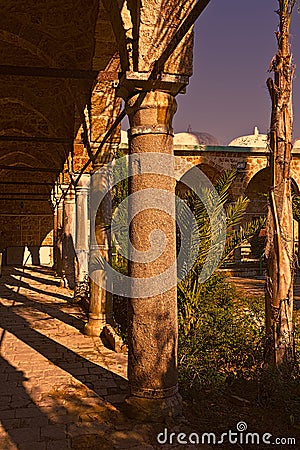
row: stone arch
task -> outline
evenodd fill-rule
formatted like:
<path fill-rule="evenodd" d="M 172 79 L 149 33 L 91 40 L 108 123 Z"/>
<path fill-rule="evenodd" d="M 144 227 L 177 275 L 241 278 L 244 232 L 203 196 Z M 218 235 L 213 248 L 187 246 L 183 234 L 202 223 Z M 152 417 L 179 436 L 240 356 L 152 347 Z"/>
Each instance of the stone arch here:
<path fill-rule="evenodd" d="M 21 10 L 24 5 L 20 4 L 20 13 L 12 23 L 10 9 L 4 10 L 0 22 L 0 41 L 4 42 L 3 46 L 9 56 L 8 65 L 23 66 L 18 62 L 24 52 L 26 56 L 23 65 L 35 67 L 76 69 L 85 70 L 110 70 L 114 71 L 119 70 L 119 58 L 115 56 L 118 49 L 112 28 L 112 24 L 100 0 L 93 0 L 87 9 L 83 1 L 79 1 L 72 5 L 68 1 L 63 4 L 60 16 L 67 15 L 68 9 L 73 14 L 73 21 L 66 20 L 62 33 L 62 24 L 58 24 L 53 15 L 42 9 L 37 11 L 45 17 L 45 26 L 41 27 L 35 24 L 34 11 Z M 84 107 L 89 104 L 90 96 L 96 80 L 90 79 L 66 80 L 62 79 L 57 81 L 57 87 L 62 95 L 56 96 L 62 101 L 53 101 L 53 94 L 50 89 L 48 94 L 47 78 L 38 78 L 39 88 L 46 86 L 43 93 L 54 106 L 50 112 L 54 118 L 61 113 L 61 118 L 55 124 L 56 130 L 58 124 L 65 124 L 65 131 L 71 139 L 76 134 L 80 126 L 79 111 L 83 111 Z M 16 98 L 21 98 L 26 90 L 20 89 L 14 77 L 7 80 L 5 94 L 10 87 Z M 36 93 L 33 97 L 37 101 L 39 97 L 31 83 L 33 79 L 36 83 L 36 78 L 25 78 L 28 85 L 27 91 Z M 85 23 L 80 14 L 75 13 L 82 10 L 84 16 L 89 18 Z M 64 148 L 64 159 L 69 152 L 71 148 Z M 77 38 L 80 33 L 87 37 L 83 40 Z M 68 105 L 68 114 L 63 114 L 63 110 Z M 77 27 L 72 26 L 72 22 L 77 23 Z M 114 6 L 118 11 L 118 5 Z M 10 24 L 9 30 L 6 24 Z M 43 103 L 47 105 L 47 100 Z"/>
<path fill-rule="evenodd" d="M 291 175 L 294 182 L 297 187 L 300 186 L 300 179 L 299 162 L 299 157 L 297 157 L 293 156 L 291 163 Z"/>
<path fill-rule="evenodd" d="M 260 171 L 268 167 L 268 161 L 266 156 L 257 155 L 253 155 L 249 154 L 251 155 L 247 155 L 246 160 L 247 165 L 246 166 L 246 175 L 247 185 L 253 177 Z"/>
<path fill-rule="evenodd" d="M 220 175 L 222 171 L 220 168 L 217 168 L 216 165 L 213 166 L 204 162 L 196 166 L 207 176 L 210 181 L 214 184 L 214 183 Z"/>
<path fill-rule="evenodd" d="M 29 104 L 28 102 L 18 98 L 6 97 L 0 97 L 0 115 L 2 127 L 1 126 L 0 136 L 20 136 L 29 137 L 33 136 L 44 137 L 59 137 L 63 136 L 63 131 L 57 129 L 53 121 L 38 109 L 36 105 Z M 69 145 L 62 143 L 51 144 L 51 151 L 49 151 L 49 144 L 40 142 L 36 142 L 34 148 L 30 147 L 30 153 L 42 153 L 44 159 L 49 161 L 48 165 L 52 165 L 56 166 L 63 163 L 70 150 Z M 6 148 L 6 153 L 10 154 L 15 151 L 16 142 L 12 141 L 3 141 L 1 146 Z M 26 148 L 24 141 L 21 145 Z M 14 113 L 10 114 L 13 109 Z"/>
<path fill-rule="evenodd" d="M 52 133 L 55 134 L 55 127 L 53 123 L 42 113 L 34 106 L 16 97 L 15 98 L 7 97 L 2 97 L 0 100 L 0 109 L 5 113 L 5 109 L 9 108 L 9 109 L 13 107 L 20 111 L 19 115 L 20 115 L 23 120 L 25 114 L 30 114 L 37 117 L 43 125 L 44 129 L 46 126 L 46 130 L 41 129 L 39 131 L 41 135 L 48 136 Z M 3 126 L 0 132 L 0 135 L 5 135 L 5 132 L 8 127 Z M 22 134 L 26 135 L 26 130 L 22 130 L 19 126 L 18 131 L 22 131 Z M 14 117 L 14 123 L 16 122 L 16 117 Z M 3 125 L 3 118 L 1 122 Z M 31 135 L 28 132 L 27 135 Z M 13 115 L 16 116 L 16 114 Z"/>
<path fill-rule="evenodd" d="M 42 165 L 38 155 L 29 154 L 25 152 L 17 150 L 6 154 L 0 157 L 0 165 L 6 167 L 0 168 L 0 175 L 1 179 L 5 184 L 0 186 L 0 193 L 11 191 L 11 186 L 10 182 L 14 181 L 26 183 L 30 186 L 31 181 L 36 181 L 44 183 L 44 185 L 40 185 L 38 189 L 50 198 L 52 188 L 52 184 L 54 184 L 56 177 L 56 173 L 49 172 L 51 173 L 43 172 L 35 173 L 30 170 L 39 167 L 46 168 L 53 168 L 53 162 L 48 159 L 44 160 Z M 24 168 L 24 170 L 19 170 L 15 171 L 14 168 L 16 166 Z M 9 170 L 10 166 L 12 170 Z"/>
<path fill-rule="evenodd" d="M 101 0 L 92 0 L 87 8 L 84 1 L 72 2 L 68 0 L 62 3 L 52 4 L 45 4 L 45 8 L 31 8 L 24 2 L 20 2 L 18 13 L 11 21 L 11 8 L 3 8 L 0 20 L 0 40 L 7 44 L 21 49 L 33 57 L 28 59 L 33 62 L 33 58 L 47 67 L 59 67 L 83 69 L 92 69 L 97 45 L 102 48 L 102 67 L 98 66 L 99 58 L 97 60 L 95 69 L 103 70 L 117 49 L 115 37 L 112 29 L 112 25 L 105 8 L 103 8 Z M 103 35 L 107 44 L 104 53 L 103 48 Z M 110 2 L 117 11 L 118 9 L 117 2 Z M 18 64 L 17 60 L 9 60 L 9 64 Z"/>
<path fill-rule="evenodd" d="M 218 170 L 216 167 L 206 163 L 202 163 L 195 165 L 195 167 L 199 168 L 207 177 L 212 183 L 213 184 L 221 174 L 223 170 Z M 179 197 L 183 197 L 184 195 L 189 189 L 184 183 L 184 179 L 186 174 L 191 170 L 190 166 L 188 171 L 187 169 L 178 180 L 176 186 L 176 193 Z"/>
<path fill-rule="evenodd" d="M 194 166 L 198 166 L 201 170 L 201 166 L 205 167 L 209 167 L 209 171 L 214 171 L 220 173 L 222 173 L 225 169 L 219 164 L 214 160 L 208 157 L 201 155 L 202 156 L 183 158 L 185 157 L 175 156 L 175 176 L 177 180 L 183 177 L 185 173 L 189 171 L 191 167 L 191 163 Z"/>
<path fill-rule="evenodd" d="M 0 156 L 0 163 L 4 165 L 11 165 L 13 166 L 17 164 L 21 164 L 25 167 L 34 168 L 35 166 L 40 164 L 40 160 L 38 158 L 31 154 L 29 154 L 25 152 L 17 150 L 7 153 L 2 156 Z M 16 164 L 11 162 L 15 157 L 20 160 Z M 21 158 L 17 157 L 21 156 Z"/>
<path fill-rule="evenodd" d="M 266 215 L 267 211 L 267 195 L 269 191 L 269 187 L 271 186 L 271 171 L 269 166 L 257 172 L 253 176 L 249 182 L 245 191 L 245 195 L 250 199 L 246 214 L 252 217 L 256 217 L 262 215 Z"/>
<path fill-rule="evenodd" d="M 35 153 L 35 154 L 20 150 L 16 150 L 12 149 L 12 150 L 5 153 L 4 155 L 0 156 L 0 164 L 8 166 L 16 166 L 14 165 L 32 168 L 40 167 L 53 169 L 55 164 L 57 167 L 57 162 L 51 153 L 51 152 L 43 157 L 43 163 L 40 157 L 39 152 Z M 34 176 L 36 179 L 36 175 L 32 174 L 31 178 Z"/>
<path fill-rule="evenodd" d="M 34 43 L 30 41 L 29 37 L 22 37 L 18 35 L 17 31 L 14 33 L 12 29 L 8 30 L 0 28 L 0 41 L 4 42 L 9 45 L 20 49 L 24 52 L 29 53 L 32 57 L 36 58 L 36 62 L 41 62 L 52 65 L 55 61 L 41 49 L 38 51 L 37 43 Z"/>
<path fill-rule="evenodd" d="M 294 194 L 298 196 L 300 195 L 300 191 L 299 186 L 294 178 L 294 177 L 291 178 L 291 182 L 292 192 L 296 193 Z"/>
<path fill-rule="evenodd" d="M 267 211 L 267 197 L 271 183 L 271 170 L 269 166 L 263 169 L 259 170 L 251 179 L 245 191 L 245 195 L 250 199 L 250 202 L 247 210 L 247 214 L 257 217 L 259 215 L 266 215 Z M 299 195 L 299 188 L 297 183 L 292 176 L 291 181 L 291 185 L 292 191 Z"/>

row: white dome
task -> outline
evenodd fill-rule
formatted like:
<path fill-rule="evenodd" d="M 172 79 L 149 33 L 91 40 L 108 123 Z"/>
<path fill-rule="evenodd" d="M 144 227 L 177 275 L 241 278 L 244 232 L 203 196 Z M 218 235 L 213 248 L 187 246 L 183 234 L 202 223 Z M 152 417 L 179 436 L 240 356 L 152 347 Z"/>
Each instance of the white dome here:
<path fill-rule="evenodd" d="M 254 129 L 254 133 L 251 135 L 247 135 L 238 137 L 231 141 L 228 145 L 229 146 L 246 147 L 253 147 L 266 148 L 267 146 L 267 138 L 268 138 L 267 134 L 260 134 L 258 129 L 256 126 Z"/>
<path fill-rule="evenodd" d="M 174 145 L 180 146 L 181 145 L 204 145 L 219 146 L 220 144 L 218 140 L 212 135 L 206 132 L 196 132 L 198 131 L 192 132 L 186 132 L 176 133 L 174 136 Z"/>
<path fill-rule="evenodd" d="M 300 148 L 300 138 L 298 138 L 294 141 L 293 146 L 293 147 L 298 148 Z"/>

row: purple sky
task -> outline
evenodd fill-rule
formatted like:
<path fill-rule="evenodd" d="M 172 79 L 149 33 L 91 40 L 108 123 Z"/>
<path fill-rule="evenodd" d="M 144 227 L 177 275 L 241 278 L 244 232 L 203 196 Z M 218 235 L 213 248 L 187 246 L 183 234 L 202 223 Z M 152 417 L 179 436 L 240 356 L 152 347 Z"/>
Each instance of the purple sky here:
<path fill-rule="evenodd" d="M 195 27 L 194 64 L 194 74 L 190 81 L 186 95 L 177 95 L 178 109 L 174 119 L 174 126 L 175 132 L 186 131 L 189 124 L 196 131 L 206 131 L 217 137 L 221 144 L 227 145 L 234 137 L 246 134 L 252 134 L 254 126 L 258 126 L 260 132 L 267 133 L 270 121 L 270 100 L 266 85 L 266 80 L 269 75 L 267 71 L 271 60 L 276 51 L 276 40 L 274 32 L 277 30 L 278 18 L 274 11 L 278 8 L 278 0 L 212 0 L 198 20 Z M 296 67 L 294 85 L 294 138 L 300 137 L 300 15 L 295 7 L 291 33 L 292 50 Z M 123 129 L 128 129 L 125 121 Z"/>
<path fill-rule="evenodd" d="M 255 124 L 263 134 L 268 131 L 270 120 L 270 101 L 268 91 L 266 87 L 267 71 L 271 60 L 276 51 L 276 39 L 274 33 L 277 29 L 278 17 L 274 12 L 278 7 L 278 0 L 253 0 L 249 1 L 235 0 L 226 1 L 222 0 L 212 0 L 198 20 L 195 29 L 194 62 L 194 74 L 187 89 L 187 94 L 177 96 L 178 110 L 174 119 L 175 132 L 185 131 L 190 123 L 193 131 L 206 131 L 217 137 L 222 144 L 226 144 L 235 137 L 245 134 L 252 134 Z M 300 15 L 295 7 L 291 33 L 292 50 L 296 66 L 294 85 L 294 138 L 300 137 Z"/>

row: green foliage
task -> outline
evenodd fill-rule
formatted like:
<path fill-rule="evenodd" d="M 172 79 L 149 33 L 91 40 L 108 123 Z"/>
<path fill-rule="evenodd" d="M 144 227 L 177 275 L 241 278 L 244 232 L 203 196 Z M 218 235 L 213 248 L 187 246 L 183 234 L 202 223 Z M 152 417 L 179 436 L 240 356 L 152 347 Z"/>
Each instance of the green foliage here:
<path fill-rule="evenodd" d="M 195 391 L 211 385 L 221 385 L 230 378 L 239 376 L 250 377 L 262 361 L 262 340 L 264 324 L 264 303 L 262 298 L 256 299 L 243 298 L 237 295 L 234 286 L 228 282 L 223 274 L 217 272 L 210 279 L 196 287 L 192 284 L 188 299 L 180 290 L 178 297 L 179 321 L 179 378 L 184 391 L 191 389 Z"/>
<path fill-rule="evenodd" d="M 197 391 L 210 386 L 224 386 L 224 382 L 230 378 L 239 376 L 250 377 L 262 361 L 262 340 L 264 324 L 264 299 L 255 300 L 245 299 L 238 295 L 233 287 L 221 273 L 215 273 L 204 283 L 200 283 L 200 275 L 205 259 L 208 254 L 213 230 L 206 210 L 200 199 L 192 192 L 188 192 L 184 200 L 195 216 L 201 240 L 201 246 L 195 263 L 191 271 L 178 284 L 179 334 L 179 378 L 183 392 Z M 222 174 L 215 184 L 220 199 L 216 207 L 216 215 L 219 208 L 224 208 L 226 215 L 226 242 L 219 266 L 230 257 L 236 248 L 259 233 L 265 222 L 263 218 L 240 225 L 249 202 L 247 198 L 239 197 L 236 202 L 227 204 L 230 187 L 236 176 L 235 172 L 229 171 Z M 184 207 L 177 210 L 181 221 L 188 229 L 187 217 L 184 216 Z M 191 239 L 191 253 L 194 239 Z"/>
<path fill-rule="evenodd" d="M 112 192 L 112 207 L 114 224 L 113 225 L 112 243 L 113 251 L 113 265 L 114 269 L 123 274 L 128 274 L 128 261 L 124 255 L 127 255 L 128 231 L 128 165 L 124 163 L 124 158 L 120 165 L 115 165 L 113 170 L 114 184 Z M 116 159 L 123 158 L 125 155 L 122 150 L 118 149 L 116 155 Z M 117 207 L 123 202 L 122 209 Z M 115 182 L 120 179 L 122 181 Z M 119 252 L 121 248 L 123 252 Z"/>
<path fill-rule="evenodd" d="M 300 222 L 300 196 L 295 195 L 292 191 L 292 204 L 293 218 L 299 222 Z"/>
<path fill-rule="evenodd" d="M 187 277 L 180 284 L 179 288 L 188 290 L 182 286 L 185 283 L 191 287 L 190 278 L 198 278 L 205 261 L 206 261 L 212 244 L 212 236 L 216 236 L 220 231 L 221 226 L 220 221 L 220 210 L 224 209 L 226 216 L 226 238 L 224 248 L 222 252 L 223 243 L 221 239 L 215 239 L 215 246 L 213 254 L 216 256 L 221 250 L 222 254 L 217 266 L 218 268 L 233 254 L 234 250 L 238 248 L 244 243 L 257 235 L 265 223 L 265 218 L 261 218 L 241 224 L 243 218 L 250 200 L 245 197 L 241 196 L 234 202 L 228 204 L 229 190 L 236 176 L 236 171 L 226 171 L 219 177 L 214 186 L 219 196 L 218 200 L 215 204 L 210 218 L 205 207 L 199 197 L 210 199 L 210 195 L 208 189 L 204 188 L 200 196 L 192 191 L 188 191 L 185 195 L 184 202 L 193 213 L 197 223 L 192 224 L 186 209 L 182 203 L 177 203 L 177 216 L 183 235 L 190 236 L 190 240 L 189 245 L 186 244 L 182 247 L 186 254 L 184 256 L 186 261 L 195 260 L 193 268 L 191 272 L 185 271 L 185 266 L 178 275 L 180 279 Z M 196 231 L 198 231 L 200 239 L 200 247 L 197 254 L 195 254 L 197 241 L 196 238 Z M 181 241 L 179 230 L 177 230 L 177 252 L 179 252 Z"/>
<path fill-rule="evenodd" d="M 128 169 L 127 165 L 122 164 L 117 166 L 115 165 L 113 170 L 114 184 L 112 195 L 112 208 L 114 212 L 120 203 L 128 196 Z M 125 154 L 122 150 L 118 149 L 116 153 L 116 159 L 124 158 Z M 117 184 L 115 180 L 121 180 Z"/>

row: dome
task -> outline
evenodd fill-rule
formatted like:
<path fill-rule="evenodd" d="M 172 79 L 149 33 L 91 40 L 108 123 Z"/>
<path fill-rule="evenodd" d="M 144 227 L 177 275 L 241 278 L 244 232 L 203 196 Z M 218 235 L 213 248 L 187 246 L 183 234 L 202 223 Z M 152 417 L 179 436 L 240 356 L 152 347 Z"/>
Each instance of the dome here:
<path fill-rule="evenodd" d="M 300 138 L 298 138 L 294 141 L 293 146 L 295 148 L 300 148 Z"/>
<path fill-rule="evenodd" d="M 254 126 L 254 131 L 252 135 L 247 135 L 238 137 L 231 141 L 228 145 L 229 146 L 246 147 L 253 147 L 266 148 L 267 146 L 267 134 L 263 134 L 259 133 L 258 127 Z"/>
<path fill-rule="evenodd" d="M 181 145 L 194 145 L 192 146 L 198 145 L 204 145 L 219 146 L 220 144 L 218 140 L 212 135 L 206 132 L 188 131 L 186 132 L 176 133 L 174 136 L 174 145 L 180 146 Z"/>

